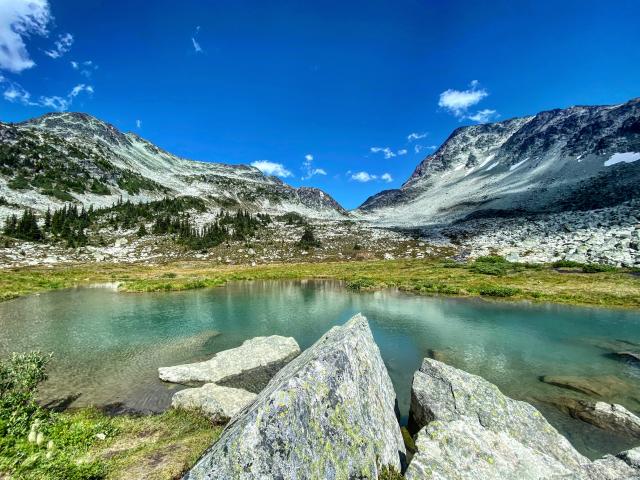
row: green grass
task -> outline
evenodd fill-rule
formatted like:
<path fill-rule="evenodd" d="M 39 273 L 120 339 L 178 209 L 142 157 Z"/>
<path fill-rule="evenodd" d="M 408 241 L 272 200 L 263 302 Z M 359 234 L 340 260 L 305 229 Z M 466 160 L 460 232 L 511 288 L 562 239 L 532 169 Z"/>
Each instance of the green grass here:
<path fill-rule="evenodd" d="M 404 260 L 278 264 L 255 266 L 222 266 L 203 261 L 169 263 L 149 266 L 137 265 L 85 265 L 53 268 L 33 267 L 4 270 L 0 278 L 0 299 L 8 299 L 27 294 L 91 283 L 108 282 L 121 282 L 121 290 L 131 292 L 175 291 L 219 286 L 233 280 L 332 279 L 344 281 L 347 287 L 354 290 L 393 288 L 424 295 L 453 295 L 471 297 L 488 297 L 569 304 L 640 308 L 640 277 L 631 274 L 630 270 L 616 269 L 586 274 L 581 271 L 559 271 L 552 266 L 537 266 L 496 261 L 484 261 L 454 265 L 448 260 Z M 499 276 L 477 267 L 478 263 L 493 266 L 506 264 Z"/>
<path fill-rule="evenodd" d="M 174 409 L 158 415 L 109 417 L 94 409 L 83 409 L 75 412 L 55 414 L 52 420 L 42 427 L 43 439 L 42 444 L 30 443 L 26 437 L 10 450 L 0 448 L 0 479 L 3 473 L 12 474 L 10 478 L 47 480 L 126 479 L 134 478 L 157 479 L 177 478 L 195 463 L 204 450 L 220 436 L 221 427 L 212 425 L 206 418 L 198 414 Z"/>

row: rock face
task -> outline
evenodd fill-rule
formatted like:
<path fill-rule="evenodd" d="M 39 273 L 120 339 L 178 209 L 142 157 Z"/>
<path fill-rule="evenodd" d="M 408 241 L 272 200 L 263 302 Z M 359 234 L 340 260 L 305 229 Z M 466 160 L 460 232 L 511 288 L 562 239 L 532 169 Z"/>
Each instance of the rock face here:
<path fill-rule="evenodd" d="M 334 327 L 311 347 L 282 369 L 249 407 L 238 415 L 226 429 L 217 443 L 212 446 L 184 478 L 191 479 L 317 479 L 377 478 L 380 466 L 391 465 L 400 469 L 405 450 L 395 411 L 395 394 L 388 374 L 365 318 L 359 314 L 341 327 Z"/>
<path fill-rule="evenodd" d="M 172 407 L 189 410 L 199 410 L 209 417 L 215 423 L 223 423 L 229 421 L 233 416 L 255 400 L 257 394 L 240 389 L 225 387 L 210 383 L 198 388 L 190 388 L 177 392 L 172 399 Z"/>
<path fill-rule="evenodd" d="M 280 369 L 301 353 L 296 341 L 292 337 L 270 336 L 268 337 L 258 337 L 245 341 L 240 347 L 220 352 L 207 361 L 170 367 L 159 367 L 159 378 L 164 381 L 183 384 L 191 384 L 199 382 L 214 383 L 223 386 L 230 386 L 256 392 L 260 391 Z"/>
<path fill-rule="evenodd" d="M 379 223 L 400 226 L 416 226 L 450 222 L 473 216 L 496 216 L 554 211 L 592 210 L 615 205 L 640 196 L 638 181 L 640 175 L 640 99 L 633 99 L 624 104 L 609 106 L 579 106 L 542 112 L 532 116 L 491 123 L 468 126 L 456 129 L 440 147 L 421 162 L 401 189 L 382 192 L 368 199 L 357 211 L 363 216 Z"/>
<path fill-rule="evenodd" d="M 555 430 L 532 405 L 505 397 L 497 387 L 480 378 L 427 358 L 415 375 L 412 390 L 410 425 L 413 431 L 419 431 L 416 441 L 417 452 L 407 470 L 406 477 L 410 479 L 440 478 L 445 479 L 539 479 L 564 478 L 607 479 L 636 478 L 640 473 L 623 454 L 615 457 L 609 456 L 594 462 L 579 454 L 564 437 Z M 633 450 L 629 456 L 636 458 Z"/>

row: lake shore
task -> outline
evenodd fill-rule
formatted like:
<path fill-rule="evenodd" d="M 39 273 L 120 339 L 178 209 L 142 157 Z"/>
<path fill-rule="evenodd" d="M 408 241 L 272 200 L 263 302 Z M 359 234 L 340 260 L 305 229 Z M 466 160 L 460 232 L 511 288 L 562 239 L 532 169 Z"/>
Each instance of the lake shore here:
<path fill-rule="evenodd" d="M 483 298 L 516 301 L 545 302 L 576 305 L 630 308 L 640 308 L 640 277 L 637 272 L 627 269 L 611 269 L 587 274 L 578 264 L 562 267 L 513 263 L 499 261 L 497 267 L 491 262 L 457 263 L 442 259 L 407 259 L 401 260 L 388 260 L 258 265 L 220 265 L 205 261 L 172 262 L 153 264 L 86 264 L 46 267 L 27 267 L 4 270 L 0 278 L 0 301 L 45 291 L 101 283 L 115 283 L 122 292 L 139 292 L 176 291 L 220 286 L 230 281 L 245 280 L 312 279 L 331 279 L 344 281 L 347 288 L 355 290 L 368 290 L 392 288 L 423 295 L 440 295 Z"/>

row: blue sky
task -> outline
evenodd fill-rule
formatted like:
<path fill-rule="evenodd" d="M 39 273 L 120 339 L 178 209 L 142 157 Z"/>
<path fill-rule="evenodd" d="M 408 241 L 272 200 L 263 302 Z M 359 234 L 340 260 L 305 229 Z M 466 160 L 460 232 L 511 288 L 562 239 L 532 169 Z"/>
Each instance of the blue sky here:
<path fill-rule="evenodd" d="M 0 121 L 19 121 L 54 110 L 84 111 L 116 125 L 119 129 L 135 132 L 173 153 L 196 160 L 253 164 L 282 176 L 290 184 L 322 187 L 348 208 L 356 207 L 370 195 L 402 184 L 420 161 L 456 127 L 574 105 L 619 103 L 640 95 L 640 1 L 433 1 L 423 0 L 312 2 L 289 1 L 47 0 L 0 0 Z"/>

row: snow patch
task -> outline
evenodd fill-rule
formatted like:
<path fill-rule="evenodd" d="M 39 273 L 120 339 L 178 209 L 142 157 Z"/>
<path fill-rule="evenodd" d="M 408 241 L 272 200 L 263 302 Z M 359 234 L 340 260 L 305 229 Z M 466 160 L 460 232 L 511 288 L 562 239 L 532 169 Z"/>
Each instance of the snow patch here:
<path fill-rule="evenodd" d="M 523 164 L 528 160 L 530 159 L 528 157 L 523 160 L 511 166 L 510 165 L 509 171 L 512 171 L 516 169 Z"/>
<path fill-rule="evenodd" d="M 634 152 L 626 152 L 622 153 L 616 153 L 612 155 L 609 159 L 604 162 L 604 166 L 610 166 L 615 164 L 624 162 L 625 163 L 632 163 L 640 159 L 640 153 Z"/>
<path fill-rule="evenodd" d="M 494 163 L 485 169 L 487 170 L 485 171 L 489 171 L 491 170 L 499 164 L 499 161 Z"/>

